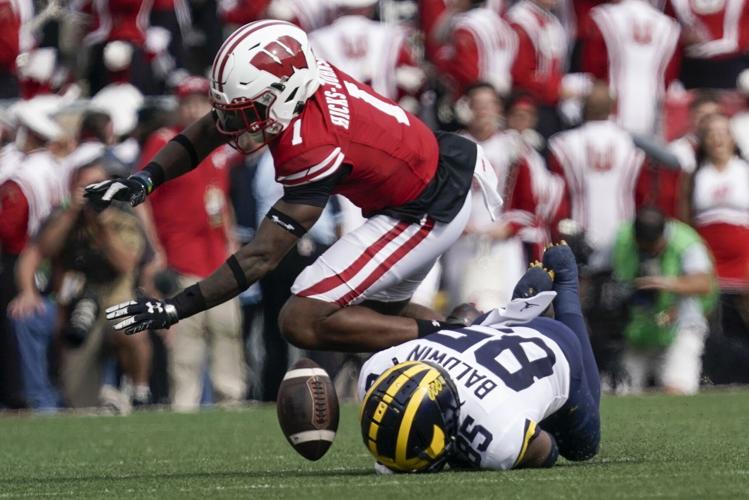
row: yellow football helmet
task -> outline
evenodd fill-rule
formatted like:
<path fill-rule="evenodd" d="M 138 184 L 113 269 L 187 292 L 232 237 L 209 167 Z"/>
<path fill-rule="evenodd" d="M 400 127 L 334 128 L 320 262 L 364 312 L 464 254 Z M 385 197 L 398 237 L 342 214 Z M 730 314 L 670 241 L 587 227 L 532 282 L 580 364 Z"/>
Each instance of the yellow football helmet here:
<path fill-rule="evenodd" d="M 419 361 L 411 361 L 395 365 L 381 374 L 367 392 L 362 402 L 360 417 L 362 435 L 365 445 L 378 462 L 395 472 L 429 472 L 441 470 L 453 448 L 458 429 L 460 403 L 457 390 L 445 369 L 434 363 Z"/>

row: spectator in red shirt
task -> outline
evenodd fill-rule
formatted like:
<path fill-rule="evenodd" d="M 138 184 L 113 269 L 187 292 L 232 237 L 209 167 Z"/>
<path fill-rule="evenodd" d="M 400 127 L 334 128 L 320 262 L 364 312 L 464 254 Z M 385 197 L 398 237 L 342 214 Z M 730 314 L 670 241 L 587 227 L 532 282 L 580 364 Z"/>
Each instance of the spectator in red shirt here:
<path fill-rule="evenodd" d="M 270 0 L 219 0 L 218 5 L 219 13 L 222 21 L 227 24 L 240 26 L 262 18 L 268 6 L 271 2 Z"/>
<path fill-rule="evenodd" d="M 144 93 L 149 93 L 153 86 L 152 69 L 145 52 L 146 37 L 153 0 L 111 0 L 104 2 L 83 2 L 79 8 L 90 17 L 89 31 L 83 40 L 83 45 L 90 47 L 90 62 L 88 75 L 90 91 L 92 95 L 112 81 L 104 63 L 104 48 L 108 42 L 117 41 L 127 42 L 133 49 L 132 60 L 128 76 L 131 83 Z"/>
<path fill-rule="evenodd" d="M 447 7 L 446 0 L 418 0 L 419 21 L 418 25 L 425 38 L 424 42 L 425 58 L 430 61 L 434 59 L 441 45 L 435 36 L 435 32 L 440 28 Z"/>
<path fill-rule="evenodd" d="M 591 10 L 589 22 L 583 29 L 582 69 L 597 79 L 607 81 L 616 98 L 616 122 L 629 132 L 646 136 L 657 134 L 663 96 L 669 85 L 678 75 L 681 51 L 678 44 L 680 30 L 678 24 L 643 0 L 623 0 L 599 5 Z"/>
<path fill-rule="evenodd" d="M 572 24 L 567 28 L 572 31 L 567 35 L 573 44 L 572 51 L 570 58 L 570 71 L 574 72 L 578 72 L 582 71 L 582 55 L 581 51 L 582 45 L 582 37 L 585 28 L 590 21 L 590 10 L 597 5 L 605 2 L 607 0 L 567 0 L 569 7 Z"/>
<path fill-rule="evenodd" d="M 707 91 L 696 96 L 689 106 L 690 129 L 687 133 L 669 144 L 668 149 L 678 158 L 680 169 L 659 168 L 648 160 L 639 178 L 636 190 L 636 203 L 638 207 L 655 206 L 668 217 L 677 218 L 687 220 L 689 216 L 685 213 L 685 208 L 688 203 L 684 198 L 685 184 L 687 180 L 696 169 L 701 124 L 704 118 L 713 114 L 721 112 L 721 105 L 716 95 Z"/>
<path fill-rule="evenodd" d="M 468 87 L 479 81 L 484 81 L 493 85 L 496 91 L 503 95 L 508 94 L 512 84 L 511 69 L 515 63 L 518 46 L 517 37 L 511 27 L 495 12 L 485 7 L 475 8 L 467 0 L 453 3 L 450 10 L 445 13 L 440 23 L 448 25 L 435 30 L 443 34 L 436 33 L 432 35 L 432 41 L 440 41 L 444 44 L 435 54 L 435 63 L 439 71 L 448 81 L 448 85 L 454 88 L 456 97 L 462 95 Z"/>
<path fill-rule="evenodd" d="M 47 115 L 37 101 L 27 101 L 16 106 L 15 115 L 20 125 L 17 131 L 17 150 L 13 144 L 3 150 L 2 160 L 11 164 L 3 173 L 4 181 L 0 186 L 0 256 L 2 260 L 0 271 L 0 405 L 11 407 L 20 407 L 24 405 L 17 355 L 17 346 L 6 313 L 7 305 L 17 292 L 14 276 L 15 266 L 19 255 L 26 245 L 30 235 L 34 235 L 42 220 L 62 198 L 62 187 L 57 170 L 58 165 L 47 148 L 50 141 L 58 137 L 60 129 Z"/>
<path fill-rule="evenodd" d="M 714 114 L 704 118 L 700 124 L 699 137 L 699 149 L 697 168 L 691 178 L 689 198 L 691 221 L 706 243 L 714 257 L 720 292 L 720 321 L 723 336 L 733 340 L 732 350 L 739 352 L 749 348 L 749 323 L 747 319 L 747 300 L 749 288 L 749 164 L 738 156 L 734 139 L 731 134 L 728 118 L 719 114 Z M 734 378 L 736 373 L 747 373 L 744 359 L 739 362 L 727 357 L 722 368 Z"/>
<path fill-rule="evenodd" d="M 504 233 L 504 237 L 517 237 L 524 243 L 526 261 L 540 260 L 544 248 L 551 240 L 553 223 L 560 218 L 566 209 L 563 197 L 564 183 L 560 176 L 548 171 L 546 162 L 537 149 L 541 142 L 534 130 L 537 118 L 536 105 L 529 96 L 520 94 L 508 103 L 507 122 L 508 132 L 515 134 L 518 151 L 518 159 L 512 168 L 505 187 L 505 212 L 502 219 L 503 226 L 497 226 L 498 234 Z"/>
<path fill-rule="evenodd" d="M 556 6 L 557 0 L 521 0 L 508 11 L 506 16 L 518 37 L 518 50 L 511 70 L 514 90 L 530 93 L 539 105 L 539 118 L 538 131 L 546 138 L 561 127 L 556 111 L 556 106 L 565 95 L 562 95 L 562 78 L 565 71 L 567 52 L 567 36 L 561 23 L 551 10 Z"/>
<path fill-rule="evenodd" d="M 15 67 L 16 59 L 19 53 L 19 35 L 21 22 L 15 8 L 12 0 L 0 0 L 0 98 L 6 99 L 18 97 L 18 87 L 15 75 Z"/>
<path fill-rule="evenodd" d="M 738 74 L 747 67 L 749 54 L 749 2 L 742 0 L 708 1 L 668 0 L 665 7 L 665 13 L 675 18 L 682 27 L 682 38 L 685 54 L 681 69 L 680 78 L 686 88 L 708 88 L 735 89 Z"/>
<path fill-rule="evenodd" d="M 228 258 L 231 247 L 228 193 L 229 167 L 235 155 L 228 145 L 215 151 L 190 173 L 177 179 L 149 198 L 157 246 L 165 257 L 167 266 L 176 273 L 179 286 L 186 287 L 206 277 Z M 168 338 L 170 383 L 174 408 L 180 410 L 195 409 L 200 401 L 204 366 L 208 355 L 214 394 L 218 402 L 239 401 L 245 394 L 244 367 L 239 302 L 234 299 L 218 307 L 194 316 L 174 327 L 179 331 Z M 187 77 L 176 89 L 178 99 L 177 126 L 159 129 L 146 141 L 139 166 L 145 167 L 155 154 L 185 126 L 211 110 L 208 95 L 209 83 L 205 78 Z"/>
<path fill-rule="evenodd" d="M 482 310 L 488 310 L 508 302 L 512 294 L 512 286 L 522 275 L 526 266 L 521 239 L 511 237 L 510 230 L 503 218 L 493 222 L 483 205 L 479 186 L 473 185 L 472 209 L 470 218 L 463 234 L 442 257 L 443 269 L 443 282 L 451 308 L 465 302 L 472 303 Z M 458 109 L 466 128 L 461 134 L 481 145 L 498 178 L 498 191 L 503 193 L 510 172 L 514 171 L 520 148 L 520 140 L 516 140 L 516 134 L 502 129 L 504 119 L 502 102 L 493 86 L 485 82 L 479 82 L 469 87 Z M 494 270 L 501 273 L 503 279 L 497 280 Z"/>

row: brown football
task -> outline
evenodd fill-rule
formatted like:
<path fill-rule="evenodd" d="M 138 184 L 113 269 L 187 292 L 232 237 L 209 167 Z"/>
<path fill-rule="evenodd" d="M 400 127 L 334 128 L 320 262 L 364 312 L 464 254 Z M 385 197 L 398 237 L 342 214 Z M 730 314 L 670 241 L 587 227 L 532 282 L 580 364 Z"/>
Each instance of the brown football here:
<path fill-rule="evenodd" d="M 293 448 L 304 457 L 312 461 L 320 459 L 327 451 L 335 438 L 339 419 L 339 405 L 333 384 L 326 371 L 310 359 L 302 358 L 285 374 L 277 395 L 277 411 L 279 423 L 284 434 Z"/>

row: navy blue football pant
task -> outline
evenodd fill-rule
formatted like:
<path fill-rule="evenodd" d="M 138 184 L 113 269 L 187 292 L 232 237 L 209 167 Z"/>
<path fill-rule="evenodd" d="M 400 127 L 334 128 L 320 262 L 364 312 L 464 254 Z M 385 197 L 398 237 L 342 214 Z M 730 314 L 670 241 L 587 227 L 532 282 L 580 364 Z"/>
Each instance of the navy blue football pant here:
<path fill-rule="evenodd" d="M 599 412 L 600 394 L 600 382 L 598 368 L 594 357 L 586 327 L 580 308 L 577 290 L 556 289 L 558 294 L 554 304 L 556 320 L 541 318 L 533 320 L 529 325 L 551 338 L 562 348 L 570 366 L 570 385 L 569 398 L 565 405 L 540 423 L 540 427 L 554 436 L 559 448 L 560 455 L 569 460 L 577 461 L 590 459 L 597 454 L 600 441 L 600 416 Z"/>

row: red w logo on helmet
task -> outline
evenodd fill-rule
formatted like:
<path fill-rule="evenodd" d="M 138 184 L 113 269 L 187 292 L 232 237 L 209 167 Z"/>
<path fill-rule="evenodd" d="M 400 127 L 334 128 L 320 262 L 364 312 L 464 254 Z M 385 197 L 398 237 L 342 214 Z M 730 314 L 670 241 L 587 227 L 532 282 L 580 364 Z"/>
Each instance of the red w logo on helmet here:
<path fill-rule="evenodd" d="M 277 40 L 271 42 L 267 45 L 250 60 L 250 63 L 257 68 L 268 72 L 280 78 L 286 79 L 290 77 L 296 69 L 309 68 L 301 45 L 297 40 L 292 37 L 287 35 L 281 37 Z"/>

